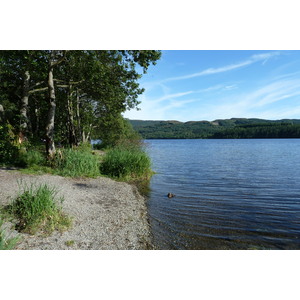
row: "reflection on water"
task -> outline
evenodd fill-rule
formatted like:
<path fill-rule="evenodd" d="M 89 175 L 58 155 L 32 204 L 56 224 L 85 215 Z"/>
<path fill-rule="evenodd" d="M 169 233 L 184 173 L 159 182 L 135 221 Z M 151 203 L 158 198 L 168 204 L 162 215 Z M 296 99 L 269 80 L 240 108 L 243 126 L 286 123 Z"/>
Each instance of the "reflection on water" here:
<path fill-rule="evenodd" d="M 156 245 L 161 249 L 300 249 L 300 139 L 278 140 L 260 140 L 147 140 L 148 150 L 153 162 L 153 168 L 157 173 L 151 179 L 151 191 L 149 199 L 149 214 Z M 177 195 L 171 199 L 166 196 L 170 192 Z"/>

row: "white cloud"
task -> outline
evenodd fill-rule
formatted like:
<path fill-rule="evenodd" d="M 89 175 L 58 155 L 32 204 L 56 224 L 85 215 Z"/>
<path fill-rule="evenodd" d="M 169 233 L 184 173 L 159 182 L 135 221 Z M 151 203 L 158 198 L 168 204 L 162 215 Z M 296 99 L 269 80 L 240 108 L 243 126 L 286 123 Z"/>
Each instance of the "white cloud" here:
<path fill-rule="evenodd" d="M 224 90 L 233 90 L 238 88 L 239 87 L 235 84 L 233 85 L 229 85 L 224 87 Z"/>
<path fill-rule="evenodd" d="M 161 97 L 156 99 L 148 96 L 150 92 L 147 90 L 140 98 L 141 104 L 139 105 L 140 111 L 134 110 L 128 111 L 124 113 L 124 117 L 131 119 L 157 120 L 170 119 L 175 119 L 174 114 L 179 115 L 179 113 L 174 111 L 177 108 L 185 108 L 186 105 L 192 103 L 201 103 L 201 98 L 198 94 L 202 95 L 210 93 L 217 91 L 230 91 L 237 88 L 236 84 L 227 85 L 225 84 L 221 84 L 198 90 L 175 93 L 170 93 L 171 90 L 164 84 L 160 84 L 160 86 L 164 95 Z M 184 119 L 188 120 L 188 115 L 179 117 L 177 118 L 181 119 L 186 118 Z M 186 99 L 185 96 L 194 94 L 193 98 Z M 197 93 L 197 99 L 195 96 Z"/>
<path fill-rule="evenodd" d="M 188 92 L 184 92 L 172 94 L 168 94 L 162 97 L 155 100 L 152 100 L 152 102 L 156 103 L 163 102 L 163 101 L 172 99 L 180 97 L 191 94 L 191 93 L 195 93 L 192 91 L 186 91 Z"/>
<path fill-rule="evenodd" d="M 168 78 L 164 80 L 163 81 L 163 82 L 167 82 L 177 80 L 181 80 L 208 75 L 209 75 L 226 72 L 246 66 L 247 66 L 259 61 L 264 61 L 264 62 L 272 57 L 277 56 L 281 53 L 276 51 L 277 52 L 272 52 L 254 55 L 252 56 L 248 59 L 244 61 L 238 63 L 232 64 L 217 68 L 210 68 L 197 73 L 189 74 L 181 76 Z"/>
<path fill-rule="evenodd" d="M 247 106 L 252 107 L 262 107 L 279 101 L 285 99 L 293 97 L 300 94 L 300 79 L 291 79 L 287 80 L 279 80 L 262 87 L 255 91 L 247 95 L 244 101 Z"/>
<path fill-rule="evenodd" d="M 150 93 L 146 89 L 146 93 L 140 97 L 141 103 L 140 107 L 142 111 L 130 111 L 125 113 L 125 117 L 132 119 L 157 120 L 177 120 L 181 121 L 198 120 L 207 120 L 211 121 L 216 119 L 237 117 L 254 118 L 279 119 L 286 118 L 299 118 L 300 112 L 300 92 L 300 85 L 299 72 L 288 73 L 272 78 L 264 78 L 258 87 L 252 89 L 246 92 L 233 82 L 222 83 L 196 90 L 192 90 L 181 92 L 172 92 L 171 86 L 164 83 L 168 81 L 184 79 L 218 73 L 236 69 L 258 62 L 265 64 L 267 60 L 280 54 L 278 51 L 250 56 L 246 61 L 217 68 L 210 68 L 200 72 L 183 76 L 170 78 L 157 82 L 151 82 L 151 88 L 158 87 L 162 95 L 157 98 L 149 97 Z"/>
<path fill-rule="evenodd" d="M 258 118 L 267 118 L 271 119 L 282 118 L 292 118 L 297 117 L 296 110 L 289 108 L 292 106 L 298 108 L 298 114 L 300 107 L 300 98 L 295 97 L 300 95 L 300 79 L 291 79 L 289 80 L 283 80 L 270 83 L 248 93 L 239 93 L 229 98 L 223 97 L 205 106 L 199 106 L 199 112 L 204 112 L 200 116 L 198 112 L 198 119 L 200 117 L 204 119 L 211 120 L 222 118 L 243 117 L 249 118 L 253 117 Z M 198 111 L 195 111 L 194 116 L 194 120 Z"/>

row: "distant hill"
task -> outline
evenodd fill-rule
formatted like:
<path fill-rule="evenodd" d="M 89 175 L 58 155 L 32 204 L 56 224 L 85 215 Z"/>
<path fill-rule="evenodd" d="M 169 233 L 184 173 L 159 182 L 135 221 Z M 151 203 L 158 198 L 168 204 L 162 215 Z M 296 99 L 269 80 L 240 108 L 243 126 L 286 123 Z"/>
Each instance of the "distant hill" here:
<path fill-rule="evenodd" d="M 183 139 L 206 138 L 300 138 L 300 119 L 264 120 L 266 119 L 248 118 L 233 118 L 229 119 L 220 119 L 213 121 L 197 121 L 181 122 L 173 120 L 167 121 L 153 121 L 149 120 L 145 121 L 141 120 L 129 120 L 135 130 L 140 133 L 144 139 Z"/>

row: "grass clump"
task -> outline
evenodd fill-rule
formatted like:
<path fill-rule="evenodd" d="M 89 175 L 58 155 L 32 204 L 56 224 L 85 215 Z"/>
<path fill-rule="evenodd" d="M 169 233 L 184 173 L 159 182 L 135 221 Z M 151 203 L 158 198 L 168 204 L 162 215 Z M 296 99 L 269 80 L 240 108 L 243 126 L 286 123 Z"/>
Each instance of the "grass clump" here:
<path fill-rule="evenodd" d="M 91 151 L 85 151 L 74 149 L 63 149 L 58 151 L 57 152 L 54 161 L 55 166 L 54 167 L 55 173 L 62 176 L 77 177 L 92 177 L 94 178 L 100 175 L 99 170 L 99 166 L 100 164 L 98 156 L 92 154 Z"/>
<path fill-rule="evenodd" d="M 35 168 L 38 166 L 44 165 L 45 163 L 45 157 L 40 151 L 34 150 L 29 150 L 27 151 L 22 153 L 22 152 L 20 153 L 19 158 L 19 165 L 29 168 Z"/>
<path fill-rule="evenodd" d="M 63 214 L 60 206 L 64 200 L 63 197 L 57 198 L 57 193 L 56 189 L 45 184 L 37 186 L 31 184 L 30 186 L 24 185 L 18 196 L 7 209 L 18 221 L 16 229 L 23 232 L 34 234 L 38 231 L 42 231 L 47 234 L 49 234 L 56 230 L 64 231 L 72 224 L 70 218 Z"/>
<path fill-rule="evenodd" d="M 151 161 L 148 155 L 142 150 L 136 147 L 128 148 L 119 146 L 121 147 L 116 147 L 108 151 L 104 157 L 100 169 L 101 173 L 110 177 L 128 180 L 134 180 L 140 178 L 149 178 L 152 172 L 151 169 Z"/>
<path fill-rule="evenodd" d="M 7 238 L 3 229 L 1 228 L 3 224 L 3 220 L 1 218 L 0 221 L 0 250 L 10 250 L 14 249 L 19 239 L 18 237 L 11 238 Z"/>
<path fill-rule="evenodd" d="M 75 241 L 73 240 L 68 240 L 70 241 L 66 241 L 65 244 L 66 246 L 70 247 L 74 245 L 75 243 Z"/>

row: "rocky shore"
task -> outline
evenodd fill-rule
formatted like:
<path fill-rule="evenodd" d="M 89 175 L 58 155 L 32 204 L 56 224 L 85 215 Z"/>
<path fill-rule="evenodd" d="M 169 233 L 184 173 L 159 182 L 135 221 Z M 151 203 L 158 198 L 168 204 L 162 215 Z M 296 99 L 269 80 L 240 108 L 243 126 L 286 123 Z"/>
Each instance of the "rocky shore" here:
<path fill-rule="evenodd" d="M 14 170 L 0 169 L 0 206 L 9 204 L 19 191 L 18 183 L 23 182 L 28 184 L 32 183 L 37 184 L 46 183 L 50 186 L 55 186 L 58 191 L 58 196 L 63 196 L 65 200 L 62 205 L 62 210 L 73 219 L 73 225 L 69 230 L 62 233 L 58 232 L 54 232 L 51 236 L 45 237 L 37 234 L 33 236 L 22 233 L 17 233 L 14 229 L 14 224 L 10 223 L 6 223 L 5 229 L 8 235 L 13 236 L 17 234 L 21 237 L 16 249 L 37 250 L 71 250 L 76 249 L 85 250 L 89 249 L 96 250 L 112 250 L 153 249 L 151 241 L 151 233 L 147 213 L 146 200 L 138 192 L 135 186 L 126 183 L 114 181 L 108 178 L 100 177 L 93 179 L 76 179 L 50 175 L 26 175 Z"/>

